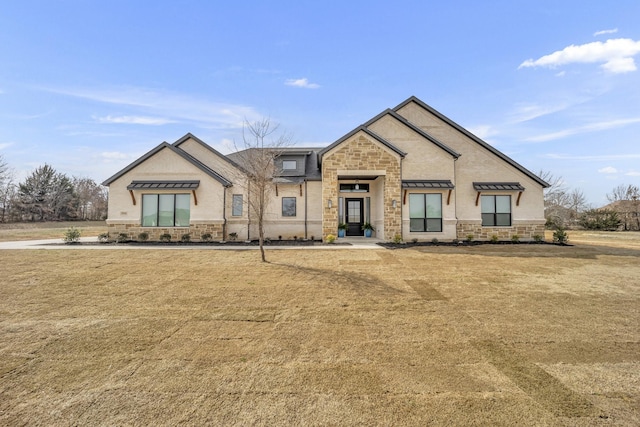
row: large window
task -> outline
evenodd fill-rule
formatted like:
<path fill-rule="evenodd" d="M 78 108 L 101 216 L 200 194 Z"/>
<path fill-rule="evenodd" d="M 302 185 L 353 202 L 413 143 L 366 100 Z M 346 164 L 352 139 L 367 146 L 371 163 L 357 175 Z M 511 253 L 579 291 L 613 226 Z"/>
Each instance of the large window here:
<path fill-rule="evenodd" d="M 296 215 L 296 198 L 294 197 L 283 197 L 282 200 L 282 216 L 285 217 L 295 217 Z"/>
<path fill-rule="evenodd" d="M 481 200 L 482 226 L 511 226 L 511 196 L 507 195 L 482 195 Z"/>
<path fill-rule="evenodd" d="M 410 232 L 442 232 L 442 194 L 409 194 L 410 228 Z"/>
<path fill-rule="evenodd" d="M 233 194 L 232 207 L 232 216 L 242 216 L 243 212 L 243 195 L 241 194 Z"/>
<path fill-rule="evenodd" d="M 190 220 L 190 194 L 144 194 L 142 197 L 142 226 L 149 227 L 188 227 Z"/>

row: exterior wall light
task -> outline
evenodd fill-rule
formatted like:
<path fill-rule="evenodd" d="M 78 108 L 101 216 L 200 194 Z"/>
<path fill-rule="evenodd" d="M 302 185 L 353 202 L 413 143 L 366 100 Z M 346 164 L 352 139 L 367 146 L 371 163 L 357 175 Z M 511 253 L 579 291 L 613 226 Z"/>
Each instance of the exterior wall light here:
<path fill-rule="evenodd" d="M 394 198 L 392 201 L 392 207 L 395 209 L 397 206 L 397 202 Z"/>
<path fill-rule="evenodd" d="M 327 201 L 327 206 L 328 208 L 332 208 L 332 201 L 333 200 L 329 199 Z"/>

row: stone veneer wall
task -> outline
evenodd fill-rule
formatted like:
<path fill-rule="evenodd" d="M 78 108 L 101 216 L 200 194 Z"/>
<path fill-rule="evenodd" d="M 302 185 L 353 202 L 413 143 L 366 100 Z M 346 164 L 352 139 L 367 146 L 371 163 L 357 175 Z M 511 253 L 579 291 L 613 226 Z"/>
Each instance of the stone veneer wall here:
<path fill-rule="evenodd" d="M 109 241 L 115 241 L 121 233 L 127 234 L 129 240 L 137 241 L 140 233 L 145 232 L 149 234 L 149 241 L 159 241 L 162 234 L 171 234 L 171 241 L 180 241 L 183 235 L 189 233 L 192 241 L 196 241 L 200 240 L 202 235 L 206 233 L 210 233 L 213 241 L 219 241 L 224 239 L 222 222 L 213 224 L 193 224 L 188 227 L 145 227 L 135 224 L 108 224 Z"/>
<path fill-rule="evenodd" d="M 457 223 L 457 238 L 461 240 L 466 239 L 468 235 L 473 234 L 475 240 L 490 240 L 493 235 L 497 236 L 499 240 L 510 240 L 514 235 L 518 235 L 521 240 L 533 240 L 536 235 L 542 236 L 544 239 L 545 228 L 544 224 L 517 224 L 510 227 L 484 227 L 479 223 Z"/>
<path fill-rule="evenodd" d="M 322 164 L 322 192 L 323 214 L 322 228 L 323 240 L 330 234 L 337 235 L 338 219 L 338 196 L 339 190 L 337 170 L 359 171 L 386 170 L 384 186 L 384 236 L 377 236 L 390 240 L 397 234 L 401 234 L 402 226 L 400 202 L 401 204 L 401 178 L 400 157 L 392 154 L 378 144 L 361 135 L 342 143 L 338 149 L 323 157 Z M 391 204 L 393 199 L 397 200 L 398 207 L 394 209 Z M 328 199 L 332 200 L 332 207 L 328 208 L 327 203 Z"/>

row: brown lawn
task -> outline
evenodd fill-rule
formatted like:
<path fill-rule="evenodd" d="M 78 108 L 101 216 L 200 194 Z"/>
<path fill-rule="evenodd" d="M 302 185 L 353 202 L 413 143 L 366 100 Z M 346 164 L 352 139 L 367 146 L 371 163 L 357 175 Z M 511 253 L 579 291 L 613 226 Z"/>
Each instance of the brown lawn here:
<path fill-rule="evenodd" d="M 558 425 L 581 426 L 640 425 L 640 233 L 592 237 L 569 233 L 574 247 L 543 245 L 496 245 L 389 250 L 268 250 L 269 264 L 259 263 L 257 251 L 176 250 L 0 250 L 0 425 Z"/>
<path fill-rule="evenodd" d="M 107 232 L 107 227 L 105 221 L 66 221 L 68 222 L 22 223 L 16 223 L 0 224 L 0 242 L 48 239 L 58 239 L 63 237 L 69 228 L 74 227 L 80 230 L 83 237 L 88 237 L 97 236 L 102 233 Z"/>

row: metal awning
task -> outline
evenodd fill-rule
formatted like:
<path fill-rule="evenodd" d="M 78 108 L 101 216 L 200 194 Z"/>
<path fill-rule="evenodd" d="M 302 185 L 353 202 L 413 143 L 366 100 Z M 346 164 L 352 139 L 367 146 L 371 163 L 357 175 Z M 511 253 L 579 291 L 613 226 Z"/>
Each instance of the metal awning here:
<path fill-rule="evenodd" d="M 525 189 L 520 183 L 516 182 L 474 182 L 473 186 L 476 191 L 524 191 Z"/>
<path fill-rule="evenodd" d="M 450 180 L 402 180 L 402 188 L 431 189 L 452 189 L 455 187 Z"/>
<path fill-rule="evenodd" d="M 200 181 L 198 180 L 178 180 L 174 181 L 158 180 L 150 180 L 148 181 L 132 181 L 130 185 L 126 188 L 130 190 L 151 189 L 164 190 L 178 189 L 193 190 L 198 188 Z"/>

